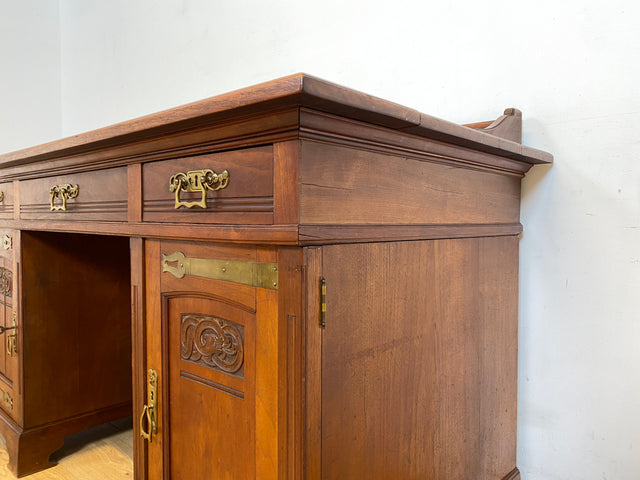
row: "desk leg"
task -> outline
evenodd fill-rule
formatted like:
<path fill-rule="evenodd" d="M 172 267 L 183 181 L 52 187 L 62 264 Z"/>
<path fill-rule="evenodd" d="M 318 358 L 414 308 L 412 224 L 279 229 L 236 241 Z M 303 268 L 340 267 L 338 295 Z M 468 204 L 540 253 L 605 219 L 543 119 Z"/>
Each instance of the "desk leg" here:
<path fill-rule="evenodd" d="M 5 438 L 7 451 L 9 456 L 8 468 L 15 476 L 20 477 L 54 466 L 49 460 L 50 455 L 63 446 L 65 437 L 74 433 L 118 419 L 131 415 L 131 404 L 129 403 L 107 408 L 91 414 L 75 417 L 40 427 L 24 430 L 0 409 L 0 434 Z"/>

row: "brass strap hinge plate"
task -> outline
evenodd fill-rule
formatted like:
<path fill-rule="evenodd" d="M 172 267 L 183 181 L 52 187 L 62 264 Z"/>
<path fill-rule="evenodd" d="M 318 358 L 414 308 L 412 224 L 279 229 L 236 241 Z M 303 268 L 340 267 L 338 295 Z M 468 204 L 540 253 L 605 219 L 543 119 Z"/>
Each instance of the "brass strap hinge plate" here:
<path fill-rule="evenodd" d="M 162 271 L 169 273 L 178 278 L 182 278 L 186 275 L 192 275 L 211 279 L 227 281 L 257 287 L 272 289 L 278 289 L 278 265 L 274 263 L 267 263 L 236 261 L 210 259 L 188 258 L 180 251 L 169 255 L 163 255 L 162 262 Z"/>

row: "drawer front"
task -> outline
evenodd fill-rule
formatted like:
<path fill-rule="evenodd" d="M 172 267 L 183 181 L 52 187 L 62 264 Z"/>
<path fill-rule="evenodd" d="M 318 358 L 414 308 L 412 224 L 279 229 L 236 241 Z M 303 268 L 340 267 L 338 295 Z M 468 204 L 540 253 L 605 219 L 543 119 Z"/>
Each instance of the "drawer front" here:
<path fill-rule="evenodd" d="M 254 148 L 209 154 L 148 163 L 143 166 L 143 220 L 150 222 L 173 222 L 235 224 L 273 224 L 273 150 L 272 145 Z"/>
<path fill-rule="evenodd" d="M 127 172 L 126 167 L 115 168 L 53 177 L 42 178 L 20 182 L 20 215 L 22 219 L 71 220 L 127 221 Z"/>
<path fill-rule="evenodd" d="M 14 200 L 13 185 L 12 181 L 7 183 L 0 183 L 0 219 L 12 219 L 14 215 Z"/>

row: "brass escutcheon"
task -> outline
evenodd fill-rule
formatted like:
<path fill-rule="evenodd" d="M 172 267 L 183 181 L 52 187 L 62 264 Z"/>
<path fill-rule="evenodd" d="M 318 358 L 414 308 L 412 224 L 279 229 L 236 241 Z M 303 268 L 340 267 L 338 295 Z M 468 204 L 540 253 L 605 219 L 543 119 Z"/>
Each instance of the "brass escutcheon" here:
<path fill-rule="evenodd" d="M 69 199 L 73 199 L 77 197 L 79 193 L 79 185 L 63 184 L 65 185 L 60 185 L 52 186 L 49 191 L 50 195 L 50 211 L 66 211 L 67 201 Z M 62 205 L 53 205 L 56 198 L 62 201 Z"/>
<path fill-rule="evenodd" d="M 18 352 L 17 343 L 17 334 L 18 330 L 17 323 L 17 316 L 16 312 L 13 312 L 13 327 L 7 327 L 6 330 L 13 330 L 11 334 L 7 333 L 6 344 L 6 350 L 8 355 L 12 357 Z"/>
<path fill-rule="evenodd" d="M 158 431 L 156 414 L 157 410 L 157 395 L 158 379 L 157 372 L 152 369 L 148 369 L 147 388 L 147 403 L 143 405 L 143 409 L 140 420 L 140 435 L 151 443 L 154 435 Z"/>
<path fill-rule="evenodd" d="M 11 410 L 13 409 L 13 399 L 10 394 L 9 392 L 6 392 L 2 389 L 0 389 L 0 398 L 5 406 L 6 407 Z"/>
<path fill-rule="evenodd" d="M 7 234 L 5 234 L 0 241 L 1 245 L 2 243 L 2 248 L 6 250 L 10 250 L 12 247 L 12 237 Z"/>
<path fill-rule="evenodd" d="M 207 208 L 207 191 L 217 191 L 226 188 L 229 182 L 229 173 L 227 169 L 218 174 L 209 168 L 204 170 L 189 171 L 185 173 L 180 172 L 173 175 L 169 181 L 169 190 L 175 193 L 175 209 L 182 207 L 191 208 L 196 206 L 205 209 Z M 188 193 L 201 192 L 201 199 L 197 201 L 180 200 L 180 192 Z"/>

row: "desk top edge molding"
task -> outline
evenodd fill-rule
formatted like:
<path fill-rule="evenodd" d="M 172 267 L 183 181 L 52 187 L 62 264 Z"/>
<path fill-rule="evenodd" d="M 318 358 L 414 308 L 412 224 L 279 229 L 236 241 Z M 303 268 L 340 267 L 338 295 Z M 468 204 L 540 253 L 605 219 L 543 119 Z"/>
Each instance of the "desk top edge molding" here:
<path fill-rule="evenodd" d="M 506 123 L 521 125 L 521 113 L 515 109 L 507 109 L 504 115 L 492 122 L 481 122 L 464 126 L 436 118 L 412 109 L 305 74 L 299 73 L 135 119 L 40 145 L 0 155 L 0 168 L 10 167 L 71 156 L 81 155 L 86 152 L 116 147 L 137 142 L 142 142 L 188 130 L 200 129 L 233 119 L 296 108 L 308 108 L 388 128 L 420 137 L 511 159 L 530 164 L 551 163 L 554 157 L 546 152 L 521 145 L 518 138 L 509 133 L 502 135 L 501 131 Z"/>

